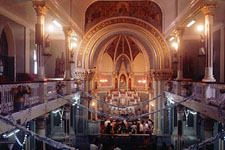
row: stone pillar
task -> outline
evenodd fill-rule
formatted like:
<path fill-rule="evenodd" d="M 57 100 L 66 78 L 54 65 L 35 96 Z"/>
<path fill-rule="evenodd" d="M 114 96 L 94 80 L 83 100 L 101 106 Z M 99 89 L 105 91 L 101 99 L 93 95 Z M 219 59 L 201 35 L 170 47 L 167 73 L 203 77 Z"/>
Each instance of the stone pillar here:
<path fill-rule="evenodd" d="M 46 136 L 46 120 L 45 116 L 40 116 L 42 117 L 36 118 L 35 122 L 36 120 L 36 133 L 43 136 Z M 42 150 L 46 150 L 45 142 L 44 144 L 42 141 L 36 140 L 36 148 Z"/>
<path fill-rule="evenodd" d="M 157 131 L 158 135 L 162 135 L 162 130 L 161 121 L 162 111 L 159 111 L 158 114 L 158 126 Z M 162 90 L 162 83 L 161 82 L 163 81 L 159 80 L 158 81 L 158 87 L 157 85 L 158 89 L 157 94 L 158 92 L 157 96 L 161 94 Z M 160 110 L 162 107 L 162 99 L 161 98 L 163 97 L 160 97 L 157 99 L 158 103 L 157 110 Z"/>
<path fill-rule="evenodd" d="M 35 26 L 35 43 L 37 46 L 38 70 L 38 79 L 40 80 L 44 80 L 45 78 L 44 61 L 43 55 L 44 47 L 44 37 L 45 29 L 44 31 L 45 23 L 45 15 L 47 11 L 46 4 L 46 2 L 44 1 L 33 1 L 33 8 L 35 9 L 37 17 L 37 22 Z"/>
<path fill-rule="evenodd" d="M 154 113 L 154 127 L 153 134 L 155 134 L 156 136 L 158 129 L 158 113 Z M 155 78 L 153 78 L 153 84 L 154 94 L 153 98 L 155 98 L 157 95 L 157 89 L 158 91 L 157 86 L 157 82 Z M 155 102 L 153 103 L 154 105 L 154 111 L 157 110 L 158 106 L 158 100 L 157 99 L 153 101 Z"/>
<path fill-rule="evenodd" d="M 219 141 L 219 150 L 224 150 L 225 146 L 224 148 L 224 138 L 220 138 Z M 222 129 L 224 129 L 224 123 L 222 123 Z"/>
<path fill-rule="evenodd" d="M 183 131 L 183 112 L 184 114 L 183 106 L 179 105 L 177 107 L 177 136 L 178 134 L 177 139 L 177 150 L 181 150 L 182 148 L 181 142 Z"/>
<path fill-rule="evenodd" d="M 177 76 L 176 80 L 183 80 L 183 54 L 181 46 L 181 39 L 183 35 L 184 29 L 185 28 L 178 28 L 175 33 L 176 34 L 176 38 L 178 47 L 177 46 L 178 56 L 178 63 Z"/>
<path fill-rule="evenodd" d="M 213 30 L 212 32 L 213 24 L 213 14 L 216 7 L 216 4 L 205 4 L 201 9 L 205 16 L 205 41 L 206 57 L 205 74 L 205 75 L 202 81 L 205 82 L 214 82 L 216 81 L 213 74 Z"/>
<path fill-rule="evenodd" d="M 66 135 L 70 135 L 70 117 L 71 105 L 70 104 L 66 104 L 65 107 L 65 108 L 64 112 L 65 110 L 64 115 L 64 131 Z"/>
<path fill-rule="evenodd" d="M 64 27 L 63 29 L 65 36 L 65 48 L 66 60 L 66 64 L 65 69 L 66 67 L 65 71 L 64 80 L 71 80 L 72 76 L 71 75 L 71 66 L 69 61 L 70 57 L 69 55 L 70 51 L 70 39 L 72 31 L 71 28 L 67 27 Z"/>

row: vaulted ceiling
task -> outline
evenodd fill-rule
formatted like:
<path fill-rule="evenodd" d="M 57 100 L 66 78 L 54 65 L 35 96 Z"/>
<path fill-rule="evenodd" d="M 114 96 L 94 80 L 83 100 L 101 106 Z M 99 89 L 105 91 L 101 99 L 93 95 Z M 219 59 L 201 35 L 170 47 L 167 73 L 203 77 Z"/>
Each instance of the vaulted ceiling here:
<path fill-rule="evenodd" d="M 87 9 L 95 3 L 100 3 L 98 2 L 102 0 L 45 0 L 49 8 L 49 12 L 46 16 L 46 23 L 50 22 L 54 18 L 59 19 L 63 25 L 72 25 L 76 32 L 82 37 L 85 33 L 85 14 Z M 199 7 L 199 4 L 208 0 L 148 0 L 155 2 L 161 8 L 162 12 L 162 34 L 168 34 L 175 27 L 181 24 L 185 25 L 190 19 L 196 18 L 200 18 L 201 21 L 203 17 L 204 18 L 202 13 L 196 13 L 194 7 Z M 0 0 L 0 13 L 9 17 L 34 30 L 34 25 L 36 22 L 36 16 L 35 12 L 32 7 L 32 0 Z M 225 0 L 218 0 L 218 4 L 215 15 L 214 20 L 215 26 L 218 26 L 224 23 L 225 17 Z M 147 2 L 145 0 L 104 0 L 105 3 L 108 2 L 114 3 L 119 1 L 121 2 L 130 1 L 137 3 Z M 194 33 L 193 30 L 188 29 L 186 33 Z M 63 33 L 59 31 L 59 33 Z"/>

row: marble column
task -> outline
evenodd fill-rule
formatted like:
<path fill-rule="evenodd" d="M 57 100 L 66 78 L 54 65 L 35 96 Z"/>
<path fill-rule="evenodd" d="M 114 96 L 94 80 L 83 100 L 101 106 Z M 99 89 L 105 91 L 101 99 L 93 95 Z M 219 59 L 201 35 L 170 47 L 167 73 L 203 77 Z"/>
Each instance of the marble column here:
<path fill-rule="evenodd" d="M 216 4 L 205 4 L 201 9 L 205 16 L 205 41 L 206 57 L 205 74 L 203 79 L 201 80 L 204 82 L 214 82 L 216 81 L 213 74 L 213 30 L 212 32 L 213 26 L 213 14 L 216 7 Z"/>
<path fill-rule="evenodd" d="M 44 1 L 33 1 L 33 7 L 35 10 L 37 17 L 37 22 L 35 26 L 35 43 L 37 46 L 37 51 L 38 69 L 38 80 L 44 80 L 45 78 L 44 61 L 43 55 L 44 47 L 44 37 L 45 29 L 44 31 L 45 23 L 45 17 L 47 10 L 46 6 L 46 2 Z"/>
<path fill-rule="evenodd" d="M 158 129 L 158 113 L 154 113 L 154 127 L 153 134 L 155 134 L 156 136 Z M 157 86 L 157 81 L 154 77 L 153 80 L 153 86 L 154 94 L 153 98 L 155 98 L 157 95 L 157 89 L 158 91 L 157 87 L 158 85 Z M 158 107 L 158 99 L 156 99 L 153 104 L 154 104 L 154 109 L 155 111 Z"/>
<path fill-rule="evenodd" d="M 184 31 L 184 28 L 178 28 L 175 33 L 176 35 L 177 47 L 178 45 L 177 49 L 178 53 L 178 63 L 177 76 L 176 80 L 183 80 L 183 54 L 181 46 L 181 39 L 183 35 Z"/>
<path fill-rule="evenodd" d="M 177 150 L 181 150 L 182 148 L 181 142 L 183 131 L 183 112 L 184 114 L 183 106 L 179 105 L 177 107 Z"/>
<path fill-rule="evenodd" d="M 64 131 L 66 135 L 69 135 L 70 133 L 70 117 L 71 105 L 70 104 L 66 104 L 65 106 L 64 119 Z"/>
<path fill-rule="evenodd" d="M 72 76 L 71 75 L 71 66 L 69 61 L 70 57 L 69 54 L 70 56 L 69 52 L 70 54 L 70 40 L 72 31 L 70 27 L 64 27 L 63 29 L 65 36 L 65 48 L 66 60 L 66 64 L 65 69 L 66 67 L 65 71 L 64 80 L 71 80 Z"/>
<path fill-rule="evenodd" d="M 157 131 L 158 135 L 162 135 L 162 130 L 161 121 L 162 111 L 159 111 L 158 114 L 158 126 Z M 157 89 L 158 87 L 157 94 L 158 92 L 157 96 L 161 94 L 162 90 L 162 81 L 160 80 L 158 80 L 158 84 Z M 158 103 L 157 110 L 161 110 L 162 106 L 162 97 L 160 97 L 157 99 Z"/>
<path fill-rule="evenodd" d="M 36 120 L 36 133 L 43 136 L 46 136 L 46 117 L 44 116 L 40 116 L 42 117 L 36 118 L 35 122 Z M 36 140 L 36 148 L 42 150 L 46 150 L 45 142 L 44 144 L 42 141 Z"/>

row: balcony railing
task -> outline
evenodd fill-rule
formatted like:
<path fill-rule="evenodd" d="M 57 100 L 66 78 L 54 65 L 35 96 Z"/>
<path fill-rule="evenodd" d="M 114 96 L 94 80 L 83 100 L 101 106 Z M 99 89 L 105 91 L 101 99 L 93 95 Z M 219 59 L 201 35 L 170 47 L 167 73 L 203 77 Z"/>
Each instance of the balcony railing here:
<path fill-rule="evenodd" d="M 222 99 L 221 98 L 222 93 L 220 91 L 223 89 L 225 89 L 225 84 L 207 83 L 196 82 L 186 81 L 171 81 L 170 86 L 172 87 L 167 89 L 172 93 L 185 97 L 190 96 L 188 95 L 194 94 L 196 100 L 198 100 L 201 102 L 218 106 L 219 104 L 224 103 Z"/>
<path fill-rule="evenodd" d="M 31 90 L 31 94 L 30 95 L 26 94 L 24 96 L 24 107 L 27 108 L 31 106 L 32 106 L 43 103 L 50 100 L 55 99 L 57 98 L 56 85 L 56 83 L 59 81 L 44 81 L 42 82 L 24 83 L 4 84 L 0 85 L 0 114 L 2 114 L 6 115 L 10 113 L 16 112 L 15 108 L 14 107 L 15 97 L 12 89 L 15 88 L 17 88 L 19 86 L 29 86 Z M 61 81 L 64 82 L 65 86 L 63 89 L 63 95 L 64 95 L 76 92 L 76 86 L 74 81 Z"/>

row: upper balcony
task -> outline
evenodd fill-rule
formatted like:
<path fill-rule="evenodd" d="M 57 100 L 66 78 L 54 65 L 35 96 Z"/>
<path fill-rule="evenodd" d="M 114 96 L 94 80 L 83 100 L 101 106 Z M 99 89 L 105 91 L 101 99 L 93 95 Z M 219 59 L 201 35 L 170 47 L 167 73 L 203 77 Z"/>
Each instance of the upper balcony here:
<path fill-rule="evenodd" d="M 26 120 L 27 121 L 34 119 L 38 117 L 56 109 L 68 103 L 68 101 L 64 100 L 57 95 L 58 91 L 57 90 L 58 86 L 59 83 L 65 85 L 61 90 L 61 94 L 66 98 L 68 99 L 72 99 L 74 94 L 77 90 L 77 86 L 74 81 L 62 81 L 52 80 L 48 80 L 46 81 L 38 81 L 36 82 L 22 83 L 4 84 L 0 85 L 0 114 L 6 116 L 4 117 L 8 117 L 12 116 L 15 120 L 16 122 L 20 124 Z M 24 99 L 18 99 L 18 92 L 16 96 L 15 94 L 15 90 L 18 90 L 18 87 L 28 87 L 31 92 L 31 94 L 25 94 L 23 95 Z M 4 123 L 0 122 L 1 129 L 0 134 L 1 134 L 11 129 L 11 127 L 10 127 Z"/>
<path fill-rule="evenodd" d="M 172 81 L 168 83 L 168 88 L 166 94 L 167 99 L 177 102 L 181 102 L 184 98 L 185 97 L 189 97 L 187 96 L 194 95 L 192 96 L 194 97 L 189 100 L 182 103 L 182 105 L 202 114 L 218 121 L 225 122 L 225 100 L 224 96 L 225 88 L 225 84 L 205 83 L 200 82 L 182 81 Z"/>

